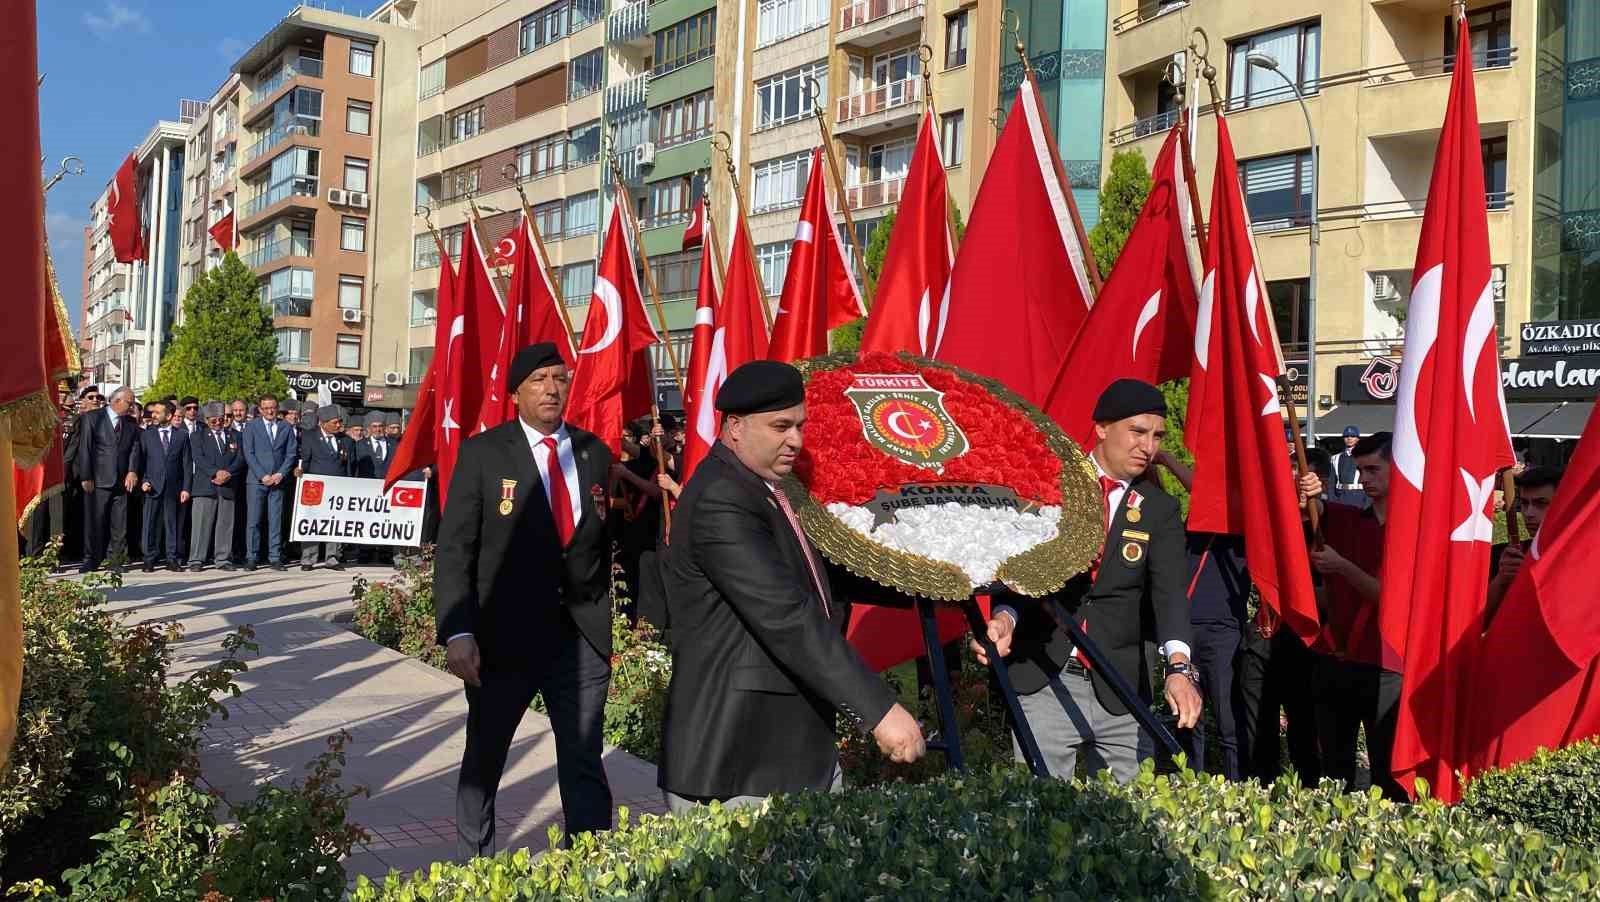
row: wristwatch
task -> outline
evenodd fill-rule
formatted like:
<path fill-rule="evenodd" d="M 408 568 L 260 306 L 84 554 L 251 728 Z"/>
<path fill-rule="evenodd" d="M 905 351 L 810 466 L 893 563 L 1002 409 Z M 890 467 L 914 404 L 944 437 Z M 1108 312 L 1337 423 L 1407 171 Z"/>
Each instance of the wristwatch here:
<path fill-rule="evenodd" d="M 1165 666 L 1164 678 L 1174 675 L 1182 675 L 1189 679 L 1198 688 L 1201 676 L 1198 667 L 1189 662 L 1173 663 L 1169 662 Z"/>

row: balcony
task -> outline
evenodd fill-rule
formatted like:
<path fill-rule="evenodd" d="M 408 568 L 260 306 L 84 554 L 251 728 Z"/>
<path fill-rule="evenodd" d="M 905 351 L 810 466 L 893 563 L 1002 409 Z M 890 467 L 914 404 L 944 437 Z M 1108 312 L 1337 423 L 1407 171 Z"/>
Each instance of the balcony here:
<path fill-rule="evenodd" d="M 246 108 L 252 111 L 257 106 L 272 98 L 276 92 L 290 82 L 298 78 L 321 78 L 323 74 L 323 63 L 321 59 L 299 58 L 292 64 L 286 62 L 271 76 L 265 81 L 257 85 L 246 100 Z"/>
<path fill-rule="evenodd" d="M 314 252 L 314 239 L 291 236 L 273 242 L 250 253 L 244 261 L 251 269 L 259 269 L 280 260 L 291 257 L 312 257 Z"/>
<path fill-rule="evenodd" d="M 1138 0 L 1131 9 L 1113 19 L 1111 23 L 1112 34 L 1120 34 L 1127 30 L 1188 6 L 1188 0 Z"/>
<path fill-rule="evenodd" d="M 651 75 L 647 72 L 621 82 L 605 87 L 604 110 L 607 116 L 620 115 L 635 112 L 644 108 L 648 99 L 648 87 Z"/>
<path fill-rule="evenodd" d="M 642 218 L 640 222 L 641 231 L 683 224 L 689 221 L 691 214 L 689 210 L 677 210 Z"/>
<path fill-rule="evenodd" d="M 252 164 L 289 139 L 299 137 L 317 137 L 320 133 L 320 120 L 306 117 L 296 117 L 273 128 L 245 151 L 241 166 L 241 172 L 247 175 L 256 168 Z"/>
<path fill-rule="evenodd" d="M 636 45 L 642 48 L 650 45 L 648 4 L 642 0 L 634 0 L 634 2 L 621 3 L 607 16 L 607 42 L 615 44 Z"/>
<path fill-rule="evenodd" d="M 897 203 L 900 199 L 903 190 L 905 179 L 901 177 L 846 187 L 846 204 L 851 211 Z"/>
<path fill-rule="evenodd" d="M 1362 70 L 1364 85 L 1370 87 L 1443 75 L 1447 76 L 1452 73 L 1455 59 L 1454 55 L 1407 60 Z M 1501 48 L 1476 50 L 1473 54 L 1474 72 L 1511 67 L 1518 57 L 1518 49 L 1513 46 Z"/>
<path fill-rule="evenodd" d="M 241 210 L 241 225 L 267 212 L 281 203 L 289 202 L 315 208 L 318 196 L 319 180 L 313 176 L 293 176 L 271 187 L 261 194 L 246 201 Z"/>
<path fill-rule="evenodd" d="M 1136 119 L 1131 123 L 1112 130 L 1109 134 L 1110 144 L 1118 145 L 1156 134 L 1163 134 L 1175 125 L 1180 114 L 1179 110 L 1171 110 Z"/>
<path fill-rule="evenodd" d="M 922 82 L 919 76 L 884 85 L 869 91 L 841 98 L 837 102 L 835 135 L 867 136 L 914 125 L 921 111 Z"/>
<path fill-rule="evenodd" d="M 859 0 L 845 5 L 840 9 L 839 28 L 836 41 L 837 46 L 859 49 L 868 49 L 918 34 L 923 26 L 925 6 L 921 0 Z"/>
<path fill-rule="evenodd" d="M 1370 221 L 1415 218 L 1423 216 L 1426 211 L 1427 197 L 1420 197 L 1369 201 L 1361 204 L 1320 209 L 1319 216 L 1324 223 L 1340 220 L 1356 219 Z M 1486 211 L 1493 213 L 1506 211 L 1512 208 L 1516 196 L 1511 191 L 1488 191 L 1485 195 Z M 1289 221 L 1280 228 L 1304 227 L 1306 223 L 1303 216 Z M 1259 225 L 1256 230 L 1261 231 Z"/>

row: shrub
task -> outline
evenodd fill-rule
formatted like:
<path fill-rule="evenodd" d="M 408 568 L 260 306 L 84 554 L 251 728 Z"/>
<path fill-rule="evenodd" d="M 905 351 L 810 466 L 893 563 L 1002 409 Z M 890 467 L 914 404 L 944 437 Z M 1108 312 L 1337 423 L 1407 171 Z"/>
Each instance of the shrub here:
<path fill-rule="evenodd" d="M 433 546 L 424 546 L 417 557 L 399 559 L 399 574 L 392 578 L 370 583 L 362 577 L 355 577 L 352 588 L 352 598 L 355 604 L 354 623 L 357 632 L 372 641 L 440 669 L 445 669 L 445 651 L 437 642 L 433 585 Z"/>
<path fill-rule="evenodd" d="M 1567 842 L 1600 848 L 1600 740 L 1590 739 L 1556 751 L 1542 750 L 1529 760 L 1503 770 L 1486 772 L 1472 780 L 1466 788 L 1461 807 L 1475 815 L 1531 825 Z"/>
<path fill-rule="evenodd" d="M 1048 898 L 1495 898 L 1586 899 L 1600 883 L 1600 862 L 1591 850 L 1562 844 L 1525 825 L 1502 826 L 1429 801 L 1403 809 L 1374 794 L 1346 796 L 1331 785 L 1309 791 L 1284 780 L 1270 787 L 1194 775 L 1156 776 L 1148 766 L 1132 785 L 1036 780 L 1012 769 L 831 795 L 808 793 L 774 798 L 763 810 L 707 808 L 677 817 L 620 818 L 616 831 L 573 837 L 572 847 L 533 858 L 525 849 L 461 866 L 439 864 L 405 878 L 393 873 L 379 886 L 361 877 L 352 896 L 357 902 L 474 899 L 519 900 L 619 898 L 680 899 L 806 898 L 939 899 Z"/>

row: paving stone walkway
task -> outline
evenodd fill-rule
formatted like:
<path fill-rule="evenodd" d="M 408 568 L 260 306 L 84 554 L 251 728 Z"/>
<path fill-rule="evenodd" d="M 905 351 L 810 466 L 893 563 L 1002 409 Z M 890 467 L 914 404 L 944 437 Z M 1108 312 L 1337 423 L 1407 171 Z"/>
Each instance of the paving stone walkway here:
<path fill-rule="evenodd" d="M 178 621 L 186 634 L 174 648 L 173 676 L 179 678 L 222 657 L 222 640 L 241 625 L 253 625 L 260 648 L 240 678 L 241 697 L 225 701 L 229 718 L 214 718 L 205 731 L 201 756 L 203 780 L 232 804 L 253 798 L 259 782 L 300 779 L 305 765 L 326 748 L 326 739 L 343 728 L 351 734 L 343 785 L 366 785 L 371 795 L 353 800 L 349 817 L 372 835 L 346 862 L 347 874 L 381 878 L 391 867 L 406 872 L 455 857 L 454 790 L 465 737 L 466 704 L 459 680 L 360 637 L 336 621 L 352 609 L 349 591 L 353 576 L 382 579 L 388 568 L 354 568 L 341 572 L 322 570 L 131 574 L 111 597 L 111 607 L 141 620 Z M 545 849 L 547 828 L 561 821 L 553 736 L 547 718 L 530 711 L 524 718 L 511 751 L 498 800 L 498 834 L 501 848 Z M 622 751 L 608 748 L 605 761 L 615 801 L 635 812 L 663 812 L 654 766 Z"/>

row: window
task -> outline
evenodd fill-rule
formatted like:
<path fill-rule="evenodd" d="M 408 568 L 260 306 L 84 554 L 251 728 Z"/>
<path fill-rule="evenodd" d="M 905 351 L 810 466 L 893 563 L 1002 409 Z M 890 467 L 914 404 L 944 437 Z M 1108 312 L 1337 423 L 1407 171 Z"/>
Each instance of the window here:
<path fill-rule="evenodd" d="M 655 140 L 658 146 L 666 147 L 694 140 L 708 134 L 713 124 L 712 92 L 708 90 L 672 101 L 653 110 Z"/>
<path fill-rule="evenodd" d="M 1233 109 L 1253 107 L 1293 99 L 1293 93 L 1278 74 L 1252 66 L 1248 63 L 1247 54 L 1256 51 L 1268 53 L 1277 60 L 1282 74 L 1292 79 L 1302 93 L 1316 93 L 1319 74 L 1320 46 L 1320 25 L 1316 21 L 1263 32 L 1229 44 L 1229 75 L 1228 108 Z"/>
<path fill-rule="evenodd" d="M 407 368 L 407 384 L 420 384 L 424 378 L 433 356 L 434 350 L 432 346 L 409 348 Z"/>
<path fill-rule="evenodd" d="M 352 100 L 347 103 L 347 118 L 346 131 L 353 134 L 370 135 L 371 131 L 371 118 L 372 104 L 362 101 Z"/>
<path fill-rule="evenodd" d="M 541 235 L 548 240 L 555 240 L 564 236 L 562 230 L 564 202 L 560 200 L 556 200 L 534 206 L 531 210 L 535 226 Z"/>
<path fill-rule="evenodd" d="M 314 272 L 308 269 L 298 268 L 286 268 L 275 271 L 261 281 L 259 290 L 262 304 L 272 306 L 275 317 L 290 316 L 310 316 L 314 291 Z"/>
<path fill-rule="evenodd" d="M 444 91 L 445 81 L 445 60 L 441 58 L 420 68 L 418 80 L 419 90 L 419 100 L 434 96 Z"/>
<path fill-rule="evenodd" d="M 757 116 L 756 128 L 767 128 L 795 121 L 813 115 L 817 100 L 826 98 L 828 67 L 827 60 L 821 60 L 761 81 L 756 84 Z M 822 98 L 816 96 L 810 79 L 815 79 Z"/>
<path fill-rule="evenodd" d="M 655 34 L 654 75 L 659 76 L 711 56 L 715 42 L 716 20 L 714 8 L 683 20 Z"/>
<path fill-rule="evenodd" d="M 344 164 L 344 178 L 343 182 L 345 190 L 364 193 L 368 192 L 369 161 L 364 159 L 347 157 Z"/>
<path fill-rule="evenodd" d="M 940 131 L 941 155 L 946 167 L 960 166 L 964 159 L 964 112 L 959 110 L 941 114 Z"/>
<path fill-rule="evenodd" d="M 574 33 L 605 17 L 605 0 L 572 0 L 571 7 L 569 33 Z"/>
<path fill-rule="evenodd" d="M 352 42 L 350 46 L 349 63 L 349 70 L 351 74 L 367 77 L 372 77 L 375 45 L 368 43 Z"/>
<path fill-rule="evenodd" d="M 827 24 L 831 5 L 827 0 L 760 0 L 757 13 L 757 47 L 763 47 Z"/>
<path fill-rule="evenodd" d="M 435 289 L 413 290 L 411 297 L 409 325 L 416 326 L 429 324 L 435 322 L 437 301 Z"/>
<path fill-rule="evenodd" d="M 447 123 L 447 142 L 453 144 L 465 140 L 476 135 L 482 131 L 484 109 L 481 105 L 470 109 L 457 112 L 449 116 Z"/>
<path fill-rule="evenodd" d="M 519 52 L 525 54 L 560 39 L 566 32 L 568 2 L 562 0 L 536 11 L 521 21 L 519 36 Z"/>
<path fill-rule="evenodd" d="M 688 221 L 689 212 L 703 194 L 706 172 L 698 172 L 688 176 L 648 184 L 650 216 L 642 225 L 646 227 L 657 227 Z"/>
<path fill-rule="evenodd" d="M 650 140 L 649 127 L 650 118 L 648 111 L 641 110 L 633 113 L 609 119 L 608 124 L 610 128 L 611 146 L 619 151 L 627 151 Z"/>
<path fill-rule="evenodd" d="M 604 48 L 597 48 L 570 61 L 568 69 L 568 88 L 567 99 L 571 100 L 598 91 L 603 84 Z"/>
<path fill-rule="evenodd" d="M 917 48 L 906 47 L 875 56 L 872 62 L 872 77 L 874 86 L 885 90 L 883 100 L 884 106 L 892 106 L 915 98 L 909 97 L 910 86 L 921 73 L 921 60 Z"/>
<path fill-rule="evenodd" d="M 341 250 L 361 252 L 365 251 L 366 220 L 358 217 L 343 217 L 341 232 Z"/>
<path fill-rule="evenodd" d="M 1467 19 L 1474 68 L 1504 67 L 1511 64 L 1511 4 L 1505 3 L 1497 6 L 1468 12 Z M 1453 67 L 1456 50 L 1457 24 L 1453 15 L 1445 18 L 1445 51 L 1444 70 L 1448 71 Z"/>
<path fill-rule="evenodd" d="M 564 212 L 566 237 L 573 237 L 596 232 L 598 227 L 599 203 L 599 194 L 595 190 L 566 199 Z"/>
<path fill-rule="evenodd" d="M 699 250 L 660 256 L 651 260 L 651 270 L 660 296 L 665 299 L 695 293 L 698 287 L 698 278 L 701 255 Z"/>
<path fill-rule="evenodd" d="M 277 343 L 277 362 L 293 362 L 304 363 L 309 361 L 309 350 L 311 333 L 309 329 L 299 328 L 278 328 L 274 330 Z"/>
<path fill-rule="evenodd" d="M 340 275 L 339 286 L 338 304 L 341 309 L 348 309 L 361 310 L 362 306 L 364 283 L 361 276 Z"/>
<path fill-rule="evenodd" d="M 967 63 L 968 10 L 963 10 L 946 17 L 945 38 L 945 56 L 944 65 L 946 69 L 959 68 Z"/>
<path fill-rule="evenodd" d="M 570 130 L 567 138 L 566 157 L 566 166 L 573 167 L 588 164 L 598 160 L 600 153 L 601 123 L 597 120 L 574 127 Z"/>
<path fill-rule="evenodd" d="M 359 336 L 340 334 L 336 340 L 336 358 L 335 365 L 340 368 L 353 369 L 360 367 L 361 349 L 361 340 Z"/>
<path fill-rule="evenodd" d="M 756 263 L 763 289 L 768 296 L 774 296 L 780 293 L 786 276 L 792 244 L 789 240 L 756 246 Z"/>
<path fill-rule="evenodd" d="M 803 197 L 812 154 L 807 150 L 799 153 L 753 164 L 752 171 L 751 213 L 761 213 L 800 205 Z"/>
<path fill-rule="evenodd" d="M 563 297 L 567 306 L 578 306 L 588 303 L 592 295 L 597 265 L 592 261 L 567 264 L 561 268 L 560 275 Z"/>
<path fill-rule="evenodd" d="M 846 159 L 847 167 L 847 180 L 851 185 L 868 184 L 905 178 L 914 146 L 914 141 L 908 138 L 889 143 L 873 145 L 866 149 L 864 164 L 860 153 L 854 146 L 847 147 Z"/>
<path fill-rule="evenodd" d="M 1507 163 L 1508 141 L 1504 136 L 1481 139 L 1481 152 L 1488 209 L 1494 210 L 1505 209 L 1507 202 Z"/>
<path fill-rule="evenodd" d="M 517 163 L 519 179 L 523 180 L 540 177 L 563 168 L 567 138 L 562 135 L 554 135 L 517 148 Z"/>
<path fill-rule="evenodd" d="M 1309 279 L 1301 278 L 1267 282 L 1267 291 L 1279 340 L 1285 347 L 1298 346 L 1295 350 L 1304 350 L 1309 339 L 1309 322 L 1308 307 Z"/>
<path fill-rule="evenodd" d="M 1240 165 L 1240 176 L 1252 225 L 1258 232 L 1302 226 L 1308 223 L 1311 197 L 1311 156 L 1309 150 L 1243 161 Z"/>

